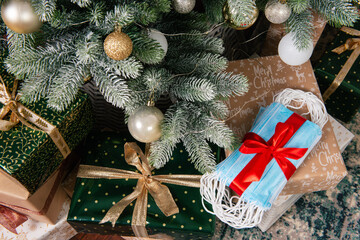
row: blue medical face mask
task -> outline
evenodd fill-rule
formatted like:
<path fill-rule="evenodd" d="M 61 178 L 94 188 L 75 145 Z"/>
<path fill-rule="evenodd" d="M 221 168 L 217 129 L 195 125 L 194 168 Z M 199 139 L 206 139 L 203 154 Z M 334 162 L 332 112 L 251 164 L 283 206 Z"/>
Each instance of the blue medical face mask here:
<path fill-rule="evenodd" d="M 204 200 L 212 204 L 213 208 L 213 212 L 221 220 L 233 227 L 238 228 L 246 228 L 255 226 L 260 222 L 264 211 L 268 210 L 286 184 L 289 171 L 282 163 L 280 157 L 276 157 L 275 151 L 280 153 L 291 150 L 303 153 L 296 157 L 291 154 L 286 155 L 286 159 L 282 158 L 282 161 L 289 162 L 294 171 L 297 169 L 320 139 L 322 134 L 321 128 L 326 123 L 327 117 L 326 110 L 321 101 L 317 101 L 317 97 L 301 91 L 288 89 L 285 94 L 281 94 L 276 98 L 277 102 L 275 102 L 266 108 L 261 109 L 254 123 L 249 135 L 251 140 L 242 144 L 250 147 L 245 154 L 244 145 L 233 152 L 230 156 L 217 166 L 215 172 L 204 175 L 201 181 L 201 193 Z M 288 103 L 288 98 L 292 96 L 297 99 L 301 96 L 308 105 L 313 104 L 309 108 L 312 115 L 316 115 L 315 121 L 319 124 L 303 119 L 296 131 L 290 132 L 293 127 L 287 124 L 298 120 L 292 121 L 299 116 L 278 102 Z M 277 150 L 266 145 L 276 136 L 281 140 L 281 133 L 279 129 L 289 135 L 283 143 Z M 264 166 L 263 172 L 259 173 L 259 168 L 254 166 L 254 161 L 261 161 Z M 259 175 L 259 180 L 248 182 L 244 179 L 254 179 L 253 175 Z M 238 193 L 240 197 L 230 193 L 229 186 Z M 254 149 L 262 153 L 248 153 Z M 266 155 L 269 151 L 274 153 Z M 257 139 L 254 144 L 254 139 Z M 259 146 L 262 146 L 259 151 Z"/>

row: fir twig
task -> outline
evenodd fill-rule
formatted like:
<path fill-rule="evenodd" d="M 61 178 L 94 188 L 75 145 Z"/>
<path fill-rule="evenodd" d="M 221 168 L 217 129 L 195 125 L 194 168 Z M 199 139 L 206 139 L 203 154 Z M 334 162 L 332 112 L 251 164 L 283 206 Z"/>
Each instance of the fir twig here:
<path fill-rule="evenodd" d="M 310 3 L 313 9 L 319 12 L 328 22 L 336 27 L 345 26 L 352 26 L 359 18 L 359 14 L 358 9 L 351 4 L 352 0 L 332 0 L 334 1 L 326 0 L 311 0 Z"/>
<path fill-rule="evenodd" d="M 310 10 L 308 9 L 300 13 L 298 13 L 292 12 L 289 18 L 286 22 L 287 31 L 289 32 L 293 32 L 294 34 L 294 41 L 296 47 L 300 50 L 307 48 L 308 46 L 312 44 L 313 25 L 312 20 L 313 22 L 313 17 Z"/>

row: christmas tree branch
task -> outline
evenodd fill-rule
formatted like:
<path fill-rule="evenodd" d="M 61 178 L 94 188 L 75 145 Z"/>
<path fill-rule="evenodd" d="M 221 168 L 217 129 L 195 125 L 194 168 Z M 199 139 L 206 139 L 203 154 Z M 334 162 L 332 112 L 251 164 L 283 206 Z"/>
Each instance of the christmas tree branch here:
<path fill-rule="evenodd" d="M 40 20 L 44 22 L 45 21 L 49 21 L 47 20 L 51 19 L 56 7 L 56 0 L 31 0 L 32 6 L 34 7 L 35 11 L 35 12 L 39 17 Z"/>
<path fill-rule="evenodd" d="M 311 0 L 310 2 L 313 9 L 319 12 L 328 22 L 336 27 L 347 26 L 353 26 L 354 22 L 359 19 L 359 13 L 356 7 L 351 4 L 351 0 Z"/>
<path fill-rule="evenodd" d="M 310 0 L 288 0 L 287 2 L 288 4 L 294 12 L 299 14 L 300 13 L 304 11 L 310 7 Z"/>
<path fill-rule="evenodd" d="M 313 24 L 312 25 L 313 17 L 311 11 L 308 9 L 300 13 L 298 13 L 292 12 L 289 18 L 286 22 L 287 31 L 289 32 L 293 32 L 294 34 L 294 43 L 295 45 L 299 50 L 307 48 L 308 46 L 312 44 Z"/>

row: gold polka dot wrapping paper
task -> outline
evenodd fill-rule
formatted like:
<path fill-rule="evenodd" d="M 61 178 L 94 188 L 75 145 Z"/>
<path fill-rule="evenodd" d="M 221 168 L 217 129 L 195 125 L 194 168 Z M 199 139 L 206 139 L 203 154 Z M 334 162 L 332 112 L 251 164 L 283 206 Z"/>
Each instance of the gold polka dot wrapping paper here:
<path fill-rule="evenodd" d="M 0 174 L 12 177 L 22 185 L 29 195 L 35 192 L 60 165 L 63 161 L 63 157 L 48 134 L 27 127 L 20 123 L 8 131 L 0 131 Z M 70 149 L 74 149 L 79 143 L 88 133 L 92 127 L 92 115 L 91 106 L 86 95 L 80 94 L 71 106 L 65 112 L 59 112 L 49 109 L 45 100 L 41 100 L 33 104 L 25 104 L 26 107 L 48 121 L 48 122 L 57 127 Z M 0 57 L 0 73 L 4 80 L 7 87 L 11 86 L 15 78 L 6 72 L 3 65 L 4 53 Z M 2 185 L 0 188 L 1 192 L 7 192 L 6 186 Z M 0 102 L 0 108 L 4 107 Z M 17 194 L 14 189 L 13 194 Z"/>
<path fill-rule="evenodd" d="M 133 192 L 138 180 L 129 178 L 127 179 L 98 179 L 78 178 L 76 184 L 68 219 L 71 225 L 79 231 L 102 233 L 103 234 L 117 234 L 125 236 L 134 235 L 131 225 L 132 217 L 135 205 L 135 201 L 129 204 L 116 222 L 115 227 L 111 227 L 111 223 L 98 224 L 104 217 L 107 211 L 118 202 Z M 211 239 L 214 232 L 214 227 L 215 219 L 203 209 L 200 195 L 199 188 L 188 187 L 170 184 L 163 184 L 168 187 L 179 210 L 179 213 L 166 217 L 161 211 L 150 194 L 148 195 L 146 227 L 149 237 L 160 234 L 164 234 L 179 239 Z M 127 164 L 124 157 L 124 143 L 135 141 L 128 135 L 121 135 L 114 133 L 95 133 L 88 137 L 89 141 L 86 145 L 85 155 L 82 160 L 82 164 L 128 170 L 136 172 L 136 168 Z M 178 145 L 173 154 L 173 158 L 162 168 L 152 170 L 152 175 L 173 175 L 177 174 L 198 175 L 200 174 L 189 161 L 189 156 L 182 145 Z M 216 152 L 219 149 L 213 148 Z M 140 145 L 144 150 L 144 145 Z M 219 156 L 218 151 L 215 155 Z"/>
<path fill-rule="evenodd" d="M 349 122 L 360 109 L 360 58 L 358 57 L 353 64 L 341 83 L 325 102 L 329 114 L 345 122 Z M 357 37 L 343 32 L 339 32 L 333 42 L 328 45 L 326 51 L 319 61 L 314 70 L 321 91 L 323 95 L 327 90 L 330 87 L 353 52 L 353 50 L 349 50 L 339 54 L 332 52 L 332 50 L 345 44 L 348 39 L 355 38 Z M 358 23 L 352 28 L 356 29 L 360 29 L 360 23 Z"/>

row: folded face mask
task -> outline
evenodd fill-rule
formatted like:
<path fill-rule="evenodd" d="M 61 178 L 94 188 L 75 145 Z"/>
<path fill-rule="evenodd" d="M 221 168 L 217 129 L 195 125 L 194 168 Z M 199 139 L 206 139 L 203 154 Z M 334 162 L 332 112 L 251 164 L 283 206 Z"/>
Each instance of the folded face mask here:
<path fill-rule="evenodd" d="M 260 222 L 264 211 L 269 209 L 284 187 L 286 183 L 320 139 L 322 135 L 322 128 L 328 119 L 325 107 L 321 101 L 311 93 L 290 89 L 286 89 L 275 97 L 274 103 L 265 108 L 261 109 L 249 133 L 245 135 L 242 145 L 221 163 L 217 165 L 216 170 L 212 173 L 207 173 L 202 177 L 200 190 L 204 201 L 209 202 L 213 208 L 213 212 L 219 219 L 235 228 L 247 228 L 255 226 Z M 296 108 L 301 108 L 306 104 L 311 116 L 312 121 L 307 120 L 289 109 L 293 103 Z M 237 193 L 231 195 L 230 189 Z"/>

